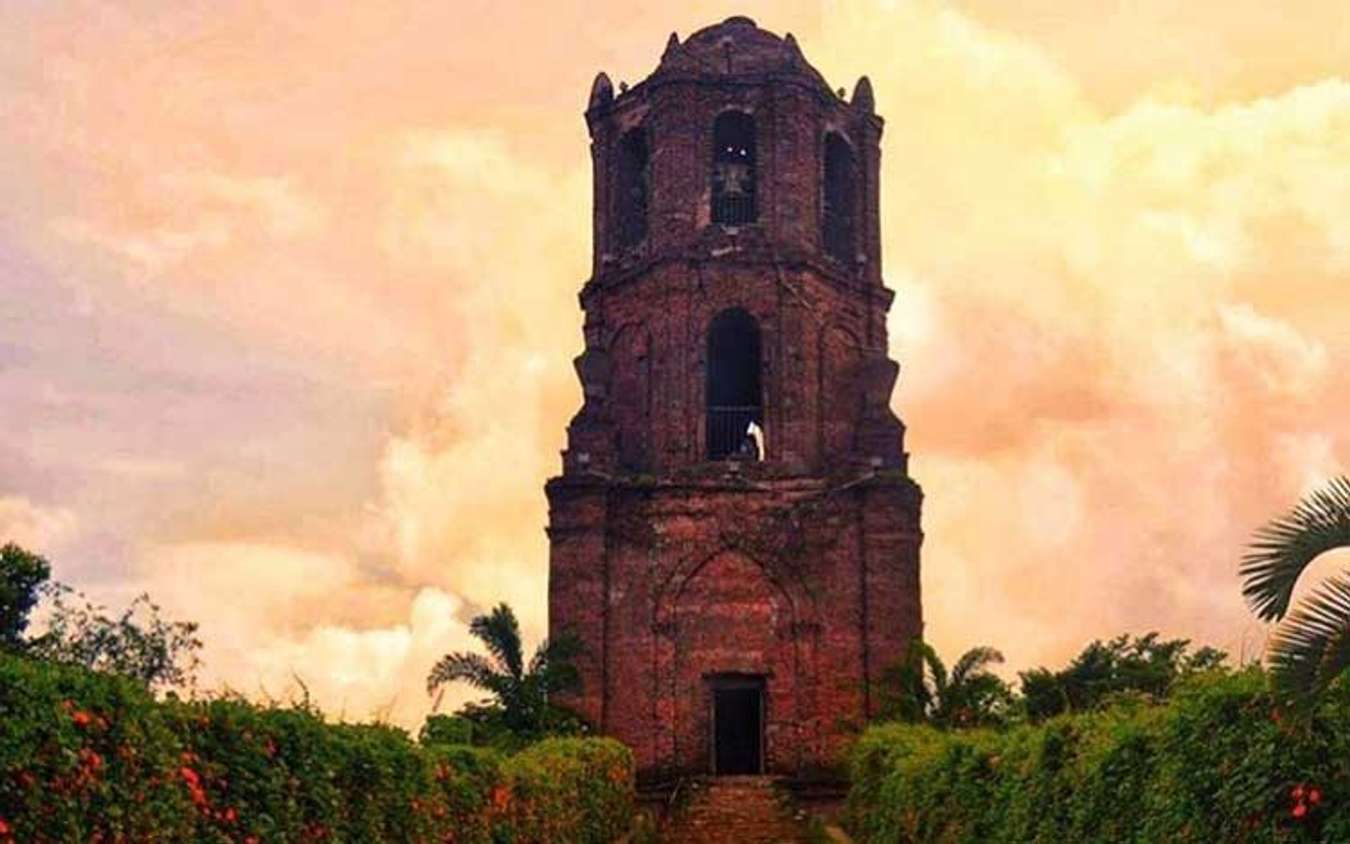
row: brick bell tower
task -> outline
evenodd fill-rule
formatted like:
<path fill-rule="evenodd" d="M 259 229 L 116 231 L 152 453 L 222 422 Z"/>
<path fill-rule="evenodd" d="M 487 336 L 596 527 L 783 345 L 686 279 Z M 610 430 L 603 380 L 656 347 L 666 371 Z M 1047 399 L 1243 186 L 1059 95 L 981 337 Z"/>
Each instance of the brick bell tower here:
<path fill-rule="evenodd" d="M 899 367 L 887 356 L 886 315 L 894 295 L 882 282 L 878 209 L 880 119 L 866 77 L 847 99 L 807 63 L 792 35 L 779 37 L 737 16 L 680 40 L 672 34 L 656 72 L 629 90 L 598 74 L 586 109 L 594 172 L 593 274 L 583 287 L 585 350 L 576 360 L 585 402 L 569 426 L 562 475 L 548 481 L 551 633 L 573 632 L 584 641 L 583 690 L 568 702 L 600 729 L 632 746 L 643 773 L 804 774 L 831 764 L 844 739 L 877 710 L 877 680 L 922 630 L 919 567 L 921 489 L 908 475 L 902 424 L 888 405 Z"/>

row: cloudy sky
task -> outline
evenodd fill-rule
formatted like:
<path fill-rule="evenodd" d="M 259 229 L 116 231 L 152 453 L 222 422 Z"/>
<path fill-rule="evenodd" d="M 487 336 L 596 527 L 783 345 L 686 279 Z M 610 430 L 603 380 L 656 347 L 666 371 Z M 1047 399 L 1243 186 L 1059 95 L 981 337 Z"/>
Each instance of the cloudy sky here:
<path fill-rule="evenodd" d="M 533 640 L 546 628 L 545 479 L 557 470 L 564 425 L 581 400 L 570 362 L 582 345 L 576 295 L 589 263 L 588 148 L 581 111 L 596 70 L 633 83 L 652 70 L 666 40 L 739 12 L 796 39 L 835 87 L 869 73 L 884 117 L 883 215 L 892 351 L 903 367 L 894 405 L 909 425 L 913 472 L 926 489 L 924 583 L 929 636 L 945 654 L 979 643 L 1001 647 L 1013 669 L 1064 660 L 1091 638 L 1156 629 L 1253 655 L 1263 639 L 1240 602 L 1234 566 L 1250 529 L 1350 461 L 1350 16 L 1342 0 L 1158 0 L 803 3 L 566 4 L 391 0 L 339 4 L 285 0 L 10 0 L 0 11 L 0 534 L 50 555 L 58 577 L 116 605 L 147 589 L 174 615 L 202 622 L 210 685 L 284 696 L 298 675 L 332 714 L 416 724 L 428 706 L 422 680 L 437 655 L 469 644 L 465 620 L 500 599 L 516 606 Z"/>

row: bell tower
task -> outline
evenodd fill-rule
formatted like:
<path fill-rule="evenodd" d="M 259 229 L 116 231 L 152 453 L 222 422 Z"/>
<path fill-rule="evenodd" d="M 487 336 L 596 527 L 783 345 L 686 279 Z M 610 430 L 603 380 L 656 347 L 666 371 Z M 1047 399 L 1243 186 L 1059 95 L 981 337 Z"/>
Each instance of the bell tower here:
<path fill-rule="evenodd" d="M 865 76 L 847 99 L 808 64 L 792 36 L 779 37 L 735 16 L 680 40 L 672 34 L 655 72 L 630 89 L 597 75 L 586 112 L 594 174 L 592 275 L 580 291 L 586 348 L 575 362 L 585 400 L 569 427 L 562 474 L 550 481 L 550 627 L 583 639 L 583 689 L 570 703 L 600 730 L 630 744 L 643 772 L 798 774 L 830 764 L 843 739 L 876 712 L 878 678 L 922 629 L 919 589 L 920 489 L 908 474 L 903 425 L 888 405 L 899 367 L 888 357 L 885 318 L 894 295 L 882 283 L 878 204 L 881 121 Z"/>

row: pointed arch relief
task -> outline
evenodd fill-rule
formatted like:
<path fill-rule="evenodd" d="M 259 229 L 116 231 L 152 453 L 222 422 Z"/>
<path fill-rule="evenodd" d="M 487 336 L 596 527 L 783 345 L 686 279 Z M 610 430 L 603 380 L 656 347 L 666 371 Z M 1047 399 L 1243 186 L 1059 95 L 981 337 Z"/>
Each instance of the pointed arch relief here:
<path fill-rule="evenodd" d="M 652 677 L 656 679 L 654 710 L 660 734 L 661 755 L 678 769 L 709 770 L 711 726 L 706 696 L 710 682 L 729 676 L 757 678 L 765 690 L 766 712 L 765 752 L 770 766 L 792 755 L 802 745 L 801 724 L 812 698 L 801 678 L 817 676 L 819 626 L 802 622 L 804 610 L 814 616 L 814 604 L 753 557 L 733 548 L 724 548 L 674 571 L 656 602 Z"/>
<path fill-rule="evenodd" d="M 782 621 L 784 633 L 818 622 L 815 597 L 796 573 L 785 568 L 768 566 L 747 549 L 731 541 L 711 554 L 687 557 L 676 562 L 657 587 L 654 603 L 654 623 L 658 631 L 670 635 L 678 621 L 678 604 L 694 594 L 706 599 L 713 596 L 703 594 L 720 583 L 726 584 L 733 603 L 743 603 L 747 594 L 732 594 L 744 589 L 757 590 L 775 606 L 775 621 Z"/>
<path fill-rule="evenodd" d="M 862 371 L 863 358 L 859 341 L 856 335 L 840 325 L 832 324 L 822 328 L 820 338 L 819 395 L 821 446 L 825 460 L 832 461 L 845 457 L 855 450 L 857 435 L 863 412 L 864 398 Z"/>
<path fill-rule="evenodd" d="M 627 469 L 640 471 L 648 468 L 650 453 L 651 423 L 651 342 L 649 333 L 642 323 L 627 323 L 618 330 L 609 343 L 609 396 L 616 433 L 618 458 L 621 466 Z"/>

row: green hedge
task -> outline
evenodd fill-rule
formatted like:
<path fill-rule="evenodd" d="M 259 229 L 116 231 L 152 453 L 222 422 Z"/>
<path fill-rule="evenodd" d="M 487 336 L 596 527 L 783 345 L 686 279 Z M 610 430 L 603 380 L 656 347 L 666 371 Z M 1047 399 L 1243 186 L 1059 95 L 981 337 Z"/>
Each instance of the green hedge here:
<path fill-rule="evenodd" d="M 1344 680 L 1322 699 L 1309 723 L 1288 717 L 1268 694 L 1264 675 L 1253 669 L 1239 674 L 1198 676 L 1178 689 L 1164 705 L 1126 700 L 1100 712 L 1059 717 L 1036 726 L 1021 726 L 1004 731 L 980 730 L 943 732 L 924 726 L 889 724 L 868 729 L 852 751 L 849 819 L 859 842 L 1197 842 L 1350 842 L 1350 679 Z"/>
<path fill-rule="evenodd" d="M 552 739 L 510 756 L 463 746 L 414 744 L 401 729 L 376 725 L 329 724 L 305 710 L 266 708 L 235 700 L 157 702 L 134 682 L 107 675 L 11 657 L 0 657 L 0 843 L 17 842 L 432 842 L 463 844 L 595 843 L 613 841 L 629 828 L 634 806 L 632 759 L 626 747 L 607 739 Z"/>

